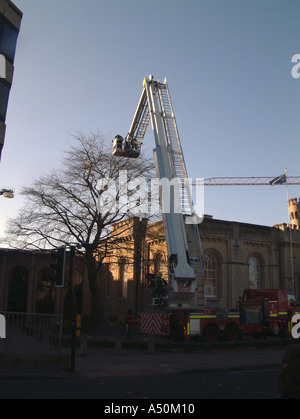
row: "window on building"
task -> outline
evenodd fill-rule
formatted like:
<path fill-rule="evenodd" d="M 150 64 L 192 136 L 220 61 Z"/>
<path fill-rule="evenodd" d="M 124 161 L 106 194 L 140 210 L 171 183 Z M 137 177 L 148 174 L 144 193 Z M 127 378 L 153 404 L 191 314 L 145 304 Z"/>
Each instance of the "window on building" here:
<path fill-rule="evenodd" d="M 164 275 L 165 265 L 165 258 L 163 253 L 159 252 L 160 253 L 156 254 L 154 261 L 155 267 L 155 274 L 159 273 L 159 272 L 163 275 Z"/>
<path fill-rule="evenodd" d="M 13 62 L 14 58 L 17 40 L 18 35 L 18 31 L 12 26 L 2 17 L 0 15 L 0 53 L 2 54 L 8 59 L 12 62 Z"/>
<path fill-rule="evenodd" d="M 260 271 L 261 271 L 259 262 L 257 258 L 253 257 L 252 256 L 249 260 L 249 283 L 248 285 L 250 289 L 256 289 L 260 288 Z"/>
<path fill-rule="evenodd" d="M 128 264 L 126 259 L 121 259 L 120 263 L 119 264 L 119 288 L 118 286 L 119 292 L 119 297 L 122 298 L 127 298 L 128 288 Z"/>
<path fill-rule="evenodd" d="M 210 253 L 205 256 L 205 297 L 208 298 L 216 298 L 217 296 L 217 291 L 218 269 L 218 263 L 217 256 L 212 253 Z"/>
<path fill-rule="evenodd" d="M 29 274 L 26 268 L 22 266 L 17 266 L 12 268 L 10 272 L 9 279 L 8 296 L 7 307 L 7 311 L 20 312 L 27 312 L 27 302 L 28 286 Z"/>
<path fill-rule="evenodd" d="M 8 102 L 10 88 L 8 84 L 2 79 L 0 79 L 0 119 L 5 120 Z"/>

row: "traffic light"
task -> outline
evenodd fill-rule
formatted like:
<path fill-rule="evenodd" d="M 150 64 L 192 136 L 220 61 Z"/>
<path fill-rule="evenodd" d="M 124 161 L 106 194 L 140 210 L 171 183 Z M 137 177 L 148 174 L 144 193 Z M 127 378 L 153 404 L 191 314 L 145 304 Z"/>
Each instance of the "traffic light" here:
<path fill-rule="evenodd" d="M 53 252 L 53 256 L 55 257 L 56 261 L 55 263 L 50 265 L 50 267 L 55 271 L 52 277 L 53 281 L 54 279 L 55 287 L 59 287 L 63 288 L 64 286 L 64 270 L 65 266 L 66 248 L 67 247 L 63 246 L 58 248 Z"/>

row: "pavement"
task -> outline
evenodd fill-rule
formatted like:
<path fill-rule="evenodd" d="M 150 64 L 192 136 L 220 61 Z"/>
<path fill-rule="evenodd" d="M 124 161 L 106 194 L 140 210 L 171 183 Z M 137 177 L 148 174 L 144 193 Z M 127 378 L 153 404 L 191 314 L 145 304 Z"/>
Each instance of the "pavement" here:
<path fill-rule="evenodd" d="M 172 345 L 159 341 L 155 341 L 148 337 L 138 340 L 127 341 L 124 337 L 118 335 L 105 340 L 93 339 L 84 341 L 82 346 L 77 348 L 74 364 L 74 370 L 70 372 L 71 362 L 71 354 L 70 347 L 64 347 L 60 355 L 54 354 L 22 354 L 18 356 L 12 354 L 0 357 L 0 379 L 88 377 L 88 378 L 105 377 L 134 376 L 207 372 L 262 369 L 275 369 L 280 367 L 284 355 L 290 346 L 300 345 L 300 341 L 281 344 L 273 343 L 247 346 L 243 345 L 186 345 L 182 344 Z"/>
<path fill-rule="evenodd" d="M 155 353 L 143 353 L 128 349 L 113 353 L 103 349 L 90 349 L 86 356 L 81 356 L 77 357 L 75 367 L 77 374 L 89 377 L 126 376 L 172 374 L 203 372 L 209 372 L 235 370 L 265 368 L 277 368 L 280 364 L 285 351 L 281 350 L 273 350 L 231 351 L 227 352 L 221 351 L 210 353 L 201 352 L 195 353 L 165 353 L 161 352 Z"/>

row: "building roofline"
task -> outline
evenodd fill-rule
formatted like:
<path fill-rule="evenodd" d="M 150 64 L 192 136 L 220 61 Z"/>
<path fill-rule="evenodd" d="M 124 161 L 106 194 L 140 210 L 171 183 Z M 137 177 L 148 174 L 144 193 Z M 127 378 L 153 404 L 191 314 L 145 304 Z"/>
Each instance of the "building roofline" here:
<path fill-rule="evenodd" d="M 259 224 L 249 223 L 237 221 L 233 221 L 218 219 L 213 218 L 213 216 L 204 214 L 204 221 L 199 224 L 200 227 L 203 222 L 206 223 L 206 222 L 218 224 L 237 225 L 238 225 L 246 227 L 246 226 L 253 227 L 260 229 L 279 229 L 275 226 L 261 225 Z M 163 223 L 163 220 L 152 223 L 148 225 L 150 226 L 154 226 L 156 224 Z"/>
<path fill-rule="evenodd" d="M 206 218 L 205 216 L 204 221 L 205 222 L 212 222 L 225 224 L 236 225 L 253 227 L 263 229 L 270 229 L 274 228 L 273 226 L 263 225 L 259 224 L 249 223 L 237 221 L 221 220 L 222 219 Z"/>
<path fill-rule="evenodd" d="M 23 12 L 10 0 L 8 0 L 8 2 L 10 5 L 22 19 L 23 16 Z"/>

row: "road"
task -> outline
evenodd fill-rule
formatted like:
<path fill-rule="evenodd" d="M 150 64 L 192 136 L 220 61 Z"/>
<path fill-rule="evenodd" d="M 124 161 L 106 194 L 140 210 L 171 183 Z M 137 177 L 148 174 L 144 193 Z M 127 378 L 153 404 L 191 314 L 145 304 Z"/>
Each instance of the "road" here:
<path fill-rule="evenodd" d="M 109 400 L 124 400 L 128 399 L 145 400 L 185 400 L 218 399 L 278 399 L 278 394 L 276 387 L 276 370 L 268 369 L 260 369 L 256 370 L 200 373 L 170 374 L 141 376 L 105 377 L 90 378 L 79 376 L 63 378 L 47 378 L 0 380 L 0 399 L 93 399 L 104 400 L 100 405 L 107 406 Z"/>

